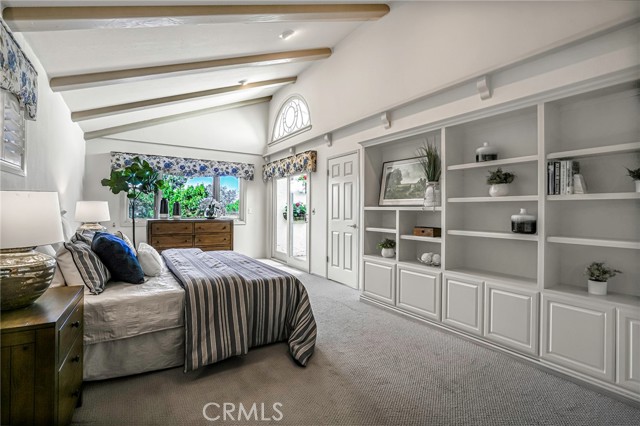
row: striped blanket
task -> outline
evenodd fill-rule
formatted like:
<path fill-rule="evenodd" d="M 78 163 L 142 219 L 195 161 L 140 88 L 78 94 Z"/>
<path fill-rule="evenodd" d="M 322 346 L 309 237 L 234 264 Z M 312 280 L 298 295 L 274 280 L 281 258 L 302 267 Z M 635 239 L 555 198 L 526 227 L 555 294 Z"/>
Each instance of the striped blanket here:
<path fill-rule="evenodd" d="M 161 252 L 167 264 L 185 290 L 185 350 L 185 372 L 234 356 L 246 354 L 249 348 L 287 340 L 291 355 L 300 365 L 305 366 L 314 351 L 317 329 L 305 286 L 292 275 L 235 252 L 228 251 L 204 252 L 199 249 L 172 249 Z"/>

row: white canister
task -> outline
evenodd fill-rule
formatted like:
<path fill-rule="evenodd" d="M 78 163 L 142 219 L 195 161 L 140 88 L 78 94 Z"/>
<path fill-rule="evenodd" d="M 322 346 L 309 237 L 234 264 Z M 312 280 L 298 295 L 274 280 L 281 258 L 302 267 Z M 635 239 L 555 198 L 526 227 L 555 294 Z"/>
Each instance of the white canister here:
<path fill-rule="evenodd" d="M 498 150 L 494 147 L 490 146 L 488 142 L 484 142 L 482 147 L 477 148 L 475 152 L 476 154 L 475 159 L 476 157 L 476 162 L 491 161 L 498 159 Z"/>

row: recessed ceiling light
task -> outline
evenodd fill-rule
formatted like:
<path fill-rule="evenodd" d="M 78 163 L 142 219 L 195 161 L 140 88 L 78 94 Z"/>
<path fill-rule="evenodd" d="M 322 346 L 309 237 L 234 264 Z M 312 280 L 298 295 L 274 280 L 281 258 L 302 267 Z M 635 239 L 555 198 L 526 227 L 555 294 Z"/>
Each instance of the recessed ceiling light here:
<path fill-rule="evenodd" d="M 244 86 L 245 85 L 249 82 L 248 81 L 247 79 L 243 79 L 238 81 L 239 84 Z"/>
<path fill-rule="evenodd" d="M 289 29 L 287 30 L 286 30 L 278 36 L 282 39 L 285 40 L 286 40 L 292 36 L 292 35 L 296 32 L 290 29 Z"/>

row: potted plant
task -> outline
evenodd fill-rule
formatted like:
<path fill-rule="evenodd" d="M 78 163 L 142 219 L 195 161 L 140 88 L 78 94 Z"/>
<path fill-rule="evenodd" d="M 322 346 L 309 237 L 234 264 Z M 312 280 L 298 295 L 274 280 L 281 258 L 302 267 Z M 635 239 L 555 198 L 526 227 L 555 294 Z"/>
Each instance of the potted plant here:
<path fill-rule="evenodd" d="M 487 184 L 490 185 L 489 194 L 493 197 L 504 196 L 508 195 L 509 191 L 508 184 L 512 183 L 516 175 L 512 173 L 508 172 L 503 172 L 501 168 L 496 169 L 498 170 L 493 171 L 489 170 L 489 174 L 487 178 Z"/>
<path fill-rule="evenodd" d="M 305 204 L 301 202 L 297 202 L 293 204 L 293 221 L 306 221 L 307 208 Z M 288 216 L 288 206 L 285 206 L 283 212 L 283 218 L 286 220 Z"/>
<path fill-rule="evenodd" d="M 376 246 L 380 249 L 381 249 L 381 253 L 382 257 L 389 258 L 391 258 L 395 256 L 395 250 L 396 242 L 393 240 L 389 239 L 385 239 Z"/>
<path fill-rule="evenodd" d="M 609 279 L 621 273 L 621 271 L 606 266 L 604 262 L 592 262 L 585 270 L 585 274 L 588 278 L 588 293 L 596 295 L 607 295 L 607 284 Z"/>
<path fill-rule="evenodd" d="M 113 194 L 117 194 L 121 192 L 125 192 L 129 201 L 129 206 L 131 211 L 133 244 L 136 245 L 135 222 L 135 210 L 136 202 L 142 194 L 149 194 L 156 193 L 164 183 L 159 177 L 158 172 L 153 169 L 148 162 L 135 157 L 130 164 L 121 169 L 111 171 L 110 178 L 101 180 L 101 184 L 110 188 Z"/>
<path fill-rule="evenodd" d="M 422 146 L 418 148 L 417 152 L 424 175 L 426 179 L 425 200 L 425 206 L 438 206 L 441 202 L 440 197 L 439 180 L 441 176 L 441 162 L 438 150 L 435 143 L 425 142 Z"/>
<path fill-rule="evenodd" d="M 635 190 L 636 192 L 640 192 L 640 168 L 634 169 L 628 169 L 627 167 L 628 174 L 635 182 Z"/>

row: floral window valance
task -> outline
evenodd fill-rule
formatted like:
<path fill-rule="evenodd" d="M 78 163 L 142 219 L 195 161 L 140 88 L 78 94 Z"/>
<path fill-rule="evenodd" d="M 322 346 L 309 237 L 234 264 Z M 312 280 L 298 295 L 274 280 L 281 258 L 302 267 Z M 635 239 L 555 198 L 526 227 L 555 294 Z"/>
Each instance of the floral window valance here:
<path fill-rule="evenodd" d="M 115 170 L 128 166 L 133 158 L 138 157 L 142 160 L 146 160 L 154 169 L 160 172 L 168 174 L 190 177 L 215 176 L 232 176 L 248 180 L 254 180 L 255 169 L 254 165 L 245 163 L 195 159 L 164 156 L 136 154 L 117 152 L 111 152 L 111 168 Z"/>
<path fill-rule="evenodd" d="M 307 151 L 296 155 L 284 158 L 267 164 L 263 166 L 263 179 L 266 183 L 269 179 L 286 177 L 296 173 L 305 172 L 316 172 L 317 156 L 316 151 Z"/>
<path fill-rule="evenodd" d="M 2 72 L 0 84 L 0 88 L 7 90 L 18 98 L 21 108 L 25 110 L 25 118 L 32 120 L 36 120 L 37 106 L 37 73 L 34 67 L 25 55 L 5 25 L 0 19 L 0 68 Z"/>

